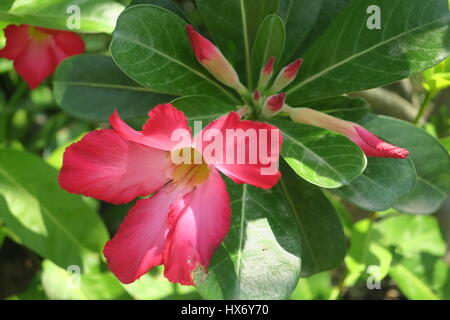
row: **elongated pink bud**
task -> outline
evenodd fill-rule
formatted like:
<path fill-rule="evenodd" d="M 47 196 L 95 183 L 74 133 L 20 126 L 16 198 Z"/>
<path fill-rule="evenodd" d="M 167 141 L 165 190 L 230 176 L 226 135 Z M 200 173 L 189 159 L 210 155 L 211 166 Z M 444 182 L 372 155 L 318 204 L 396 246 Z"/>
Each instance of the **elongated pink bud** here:
<path fill-rule="evenodd" d="M 275 115 L 281 111 L 285 105 L 286 95 L 285 93 L 281 93 L 268 97 L 264 105 L 263 112 L 264 116 L 270 117 Z"/>
<path fill-rule="evenodd" d="M 296 77 L 303 62 L 303 59 L 298 59 L 282 69 L 274 82 L 273 86 L 270 90 L 271 93 L 275 93 L 279 92 L 289 85 L 292 81 L 294 81 Z"/>
<path fill-rule="evenodd" d="M 262 98 L 260 91 L 257 89 L 255 90 L 254 91 L 252 97 L 253 102 L 257 105 L 258 104 L 261 102 L 261 98 Z"/>
<path fill-rule="evenodd" d="M 269 59 L 261 70 L 260 77 L 258 85 L 258 89 L 260 90 L 264 90 L 269 82 L 273 75 L 275 61 L 275 57 L 273 56 L 269 58 Z"/>
<path fill-rule="evenodd" d="M 217 80 L 241 93 L 246 91 L 245 87 L 241 83 L 237 73 L 233 67 L 216 46 L 210 41 L 198 33 L 191 25 L 187 25 L 186 28 L 195 55 L 200 64 L 208 70 Z"/>
<path fill-rule="evenodd" d="M 290 115 L 291 119 L 295 122 L 319 127 L 344 135 L 358 145 L 367 156 L 371 157 L 394 158 L 405 159 L 410 155 L 408 150 L 388 143 L 382 140 L 360 125 L 349 121 L 343 120 L 309 108 L 297 108 L 285 107 L 284 110 Z"/>

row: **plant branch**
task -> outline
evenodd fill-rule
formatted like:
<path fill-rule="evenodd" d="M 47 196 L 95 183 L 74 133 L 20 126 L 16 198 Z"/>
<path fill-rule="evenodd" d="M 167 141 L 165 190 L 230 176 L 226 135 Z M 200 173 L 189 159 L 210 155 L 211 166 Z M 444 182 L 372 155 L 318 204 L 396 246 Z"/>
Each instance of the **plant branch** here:
<path fill-rule="evenodd" d="M 379 88 L 374 89 L 351 93 L 348 95 L 355 97 L 363 98 L 367 100 L 373 108 L 377 112 L 412 122 L 416 116 L 416 108 L 408 101 L 397 94 L 385 89 Z"/>

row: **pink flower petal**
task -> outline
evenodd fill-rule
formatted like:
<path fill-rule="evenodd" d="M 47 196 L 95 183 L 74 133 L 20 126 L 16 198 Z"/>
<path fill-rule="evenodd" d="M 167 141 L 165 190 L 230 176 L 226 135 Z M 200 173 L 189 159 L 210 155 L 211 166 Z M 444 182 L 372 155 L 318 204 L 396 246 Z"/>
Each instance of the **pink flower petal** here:
<path fill-rule="evenodd" d="M 217 170 L 212 169 L 210 177 L 206 182 L 200 185 L 193 191 L 187 194 L 173 205 L 169 213 L 169 231 L 164 249 L 163 258 L 165 269 L 164 275 L 171 281 L 175 283 L 180 283 L 184 285 L 194 285 L 192 277 L 192 272 L 197 268 L 202 268 L 205 272 L 208 266 L 213 253 L 225 237 L 229 229 L 231 214 L 231 209 L 229 203 L 229 197 L 223 180 Z"/>
<path fill-rule="evenodd" d="M 205 161 L 213 165 L 223 173 L 239 184 L 246 183 L 262 188 L 271 188 L 278 182 L 280 175 L 278 168 L 278 161 L 281 148 L 282 138 L 280 131 L 275 127 L 266 123 L 244 120 L 240 120 L 238 113 L 232 112 L 228 115 L 222 117 L 211 123 L 203 130 L 202 134 L 195 136 L 195 144 L 202 148 Z M 214 132 L 214 130 L 223 137 L 223 142 L 221 150 L 222 155 L 218 157 L 211 157 L 206 151 L 209 145 L 215 143 L 215 135 L 208 137 L 208 132 Z M 227 139 L 227 130 L 242 130 L 248 133 L 253 132 L 253 139 Z M 259 147 L 266 146 L 266 151 Z"/>
<path fill-rule="evenodd" d="M 162 256 L 164 244 L 168 230 L 168 226 L 167 217 L 170 205 L 174 203 L 185 191 L 181 188 L 175 188 L 171 185 L 162 189 L 149 199 L 139 200 L 129 213 L 121 225 L 119 230 L 112 240 L 107 242 L 104 249 L 104 254 L 110 269 L 122 283 L 128 284 L 133 282 L 139 278 L 149 270 L 155 266 L 162 264 Z"/>
<path fill-rule="evenodd" d="M 347 136 L 360 147 L 367 156 L 372 157 L 395 158 L 403 159 L 408 158 L 409 154 L 408 150 L 388 143 L 380 139 L 370 132 L 361 126 L 357 125 L 353 126 L 354 133 Z"/>
<path fill-rule="evenodd" d="M 38 86 L 49 76 L 55 71 L 57 65 L 50 45 L 51 41 L 51 37 L 47 39 L 39 40 L 30 40 L 27 46 L 18 57 L 15 58 L 14 63 L 15 69 L 20 76 L 22 76 L 32 90 Z"/>
<path fill-rule="evenodd" d="M 60 186 L 71 193 L 81 194 L 116 204 L 127 203 L 139 196 L 146 196 L 156 191 L 170 180 L 169 169 L 171 165 L 170 157 L 167 152 L 134 143 L 123 139 L 112 130 L 97 130 L 88 134 L 80 141 L 67 148 L 64 157 L 63 166 L 59 178 Z"/>
<path fill-rule="evenodd" d="M 26 25 L 14 26 L 16 25 L 10 25 L 5 28 L 4 32 L 6 39 L 6 46 L 0 50 L 0 57 L 6 58 L 12 60 L 17 58 L 27 46 L 30 39 L 28 32 L 28 26 Z"/>
<path fill-rule="evenodd" d="M 52 47 L 54 54 L 57 65 L 58 64 L 65 59 L 69 57 L 83 53 L 85 49 L 84 43 L 81 37 L 76 34 L 72 32 L 64 31 L 57 31 L 52 38 Z"/>
<path fill-rule="evenodd" d="M 149 119 L 144 126 L 143 131 L 137 131 L 128 126 L 120 117 L 116 110 L 110 118 L 110 122 L 116 132 L 118 132 L 124 139 L 142 144 L 162 150 L 171 151 L 179 142 L 172 136 L 176 130 L 184 130 L 190 138 L 191 129 L 188 126 L 186 117 L 183 113 L 170 104 L 163 104 L 155 107 L 149 112 Z"/>

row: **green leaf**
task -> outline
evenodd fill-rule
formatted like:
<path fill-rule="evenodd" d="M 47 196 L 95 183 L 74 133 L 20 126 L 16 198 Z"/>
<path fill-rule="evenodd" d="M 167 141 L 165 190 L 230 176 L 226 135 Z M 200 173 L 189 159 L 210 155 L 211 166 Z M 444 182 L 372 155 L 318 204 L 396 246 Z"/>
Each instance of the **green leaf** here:
<path fill-rule="evenodd" d="M 149 4 L 158 6 L 166 9 L 172 11 L 181 17 L 185 18 L 186 17 L 183 11 L 175 1 L 171 0 L 133 0 L 130 5 L 130 6 L 142 4 Z"/>
<path fill-rule="evenodd" d="M 424 80 L 423 87 L 433 96 L 440 91 L 450 87 L 450 59 L 448 58 L 437 65 L 423 72 Z"/>
<path fill-rule="evenodd" d="M 128 77 L 118 68 L 110 57 L 99 55 L 88 54 L 77 56 L 67 59 L 60 64 L 56 72 L 54 80 L 54 95 L 57 102 L 64 111 L 78 118 L 99 121 L 106 121 L 116 108 L 123 119 L 129 119 L 146 116 L 149 110 L 158 104 L 169 102 L 174 97 L 156 93 L 149 89 L 143 87 Z"/>
<path fill-rule="evenodd" d="M 66 270 L 57 266 L 48 260 L 43 260 L 42 266 L 41 282 L 44 290 L 49 299 L 54 300 L 118 300 L 131 299 L 131 297 L 125 290 L 111 272 L 103 273 L 98 273 L 78 274 L 76 269 L 70 270 Z"/>
<path fill-rule="evenodd" d="M 157 6 L 147 5 L 138 5 L 126 9 L 119 17 L 111 46 L 111 52 L 115 61 L 124 72 L 140 84 L 157 92 L 176 95 L 212 95 L 221 97 L 231 101 L 236 101 L 235 96 L 208 75 L 195 58 L 185 30 L 186 22 L 172 12 Z"/>
<path fill-rule="evenodd" d="M 450 17 L 447 0 L 435 0 L 431 6 L 428 1 L 418 0 L 410 0 L 406 6 L 402 0 L 385 1 L 381 0 L 361 0 L 352 2 L 336 19 L 330 27 L 307 51 L 304 56 L 305 62 L 298 78 L 287 91 L 289 104 L 296 104 L 300 101 L 382 86 L 400 80 L 430 67 L 447 57 L 450 51 L 450 34 L 448 28 Z M 378 5 L 382 11 L 381 30 L 370 30 L 367 26 L 368 16 L 365 11 L 371 5 Z"/>
<path fill-rule="evenodd" d="M 204 273 L 199 273 L 195 278 L 199 292 L 204 298 L 213 299 L 287 299 L 295 287 L 300 276 L 301 255 L 300 246 L 300 237 L 291 208 L 283 199 L 283 191 L 278 186 L 270 190 L 266 190 L 246 185 L 236 185 L 226 178 L 232 211 L 232 221 L 228 235 L 214 254 L 208 269 L 208 276 L 205 281 Z"/>
<path fill-rule="evenodd" d="M 366 159 L 360 148 L 343 136 L 318 128 L 306 125 L 299 124 L 286 120 L 272 120 L 271 123 L 280 129 L 283 135 L 283 145 L 281 154 L 297 174 L 309 182 L 324 188 L 337 188 L 350 183 L 354 179 L 364 172 L 366 165 Z"/>
<path fill-rule="evenodd" d="M 120 13 L 125 7 L 115 1 L 107 0 L 98 0 L 94 1 L 88 0 L 78 0 L 74 1 L 62 0 L 17 0 L 12 3 L 2 5 L 0 8 L 0 21 L 21 24 L 27 24 L 56 29 L 69 29 L 69 25 L 73 11 L 69 10 L 71 5 L 78 6 L 80 13 L 80 29 L 73 30 L 80 32 L 102 32 L 111 33 L 114 29 L 116 20 Z"/>
<path fill-rule="evenodd" d="M 335 193 L 344 199 L 365 210 L 370 211 L 384 211 L 392 207 L 398 199 L 412 191 L 416 184 L 416 174 L 414 166 L 411 160 L 406 159 L 368 158 L 368 164 L 364 173 L 354 180 L 349 185 L 334 190 Z"/>
<path fill-rule="evenodd" d="M 421 253 L 426 253 L 438 256 L 443 256 L 446 251 L 446 244 L 440 232 L 438 221 L 435 217 L 429 216 L 398 215 L 386 218 L 376 224 L 375 228 L 378 234 L 376 240 L 386 247 L 393 247 L 396 252 L 407 258 L 414 257 Z"/>
<path fill-rule="evenodd" d="M 250 58 L 254 40 L 261 23 L 266 16 L 272 13 L 276 13 L 279 5 L 279 0 L 229 0 L 225 1 L 209 0 L 196 0 L 197 6 L 215 42 L 223 52 L 225 56 L 235 64 L 238 70 L 246 70 L 246 75 L 248 87 L 252 87 L 257 80 L 252 78 Z"/>
<path fill-rule="evenodd" d="M 427 254 L 421 254 L 411 258 L 406 259 L 400 257 L 396 259 L 398 261 L 390 268 L 390 275 L 397 284 L 404 295 L 413 300 L 448 300 L 450 297 L 450 268 L 441 258 Z"/>
<path fill-rule="evenodd" d="M 233 105 L 230 104 L 210 96 L 185 96 L 176 99 L 171 102 L 175 107 L 183 112 L 186 116 L 190 124 L 193 125 L 195 121 L 201 121 L 202 126 L 205 127 L 212 121 L 228 113 L 234 109 Z"/>
<path fill-rule="evenodd" d="M 440 142 L 446 150 L 450 153 L 450 136 L 448 137 L 446 137 L 440 140 Z"/>
<path fill-rule="evenodd" d="M 286 46 L 283 63 L 287 63 L 294 59 L 299 57 L 295 56 L 298 50 L 316 22 L 322 7 L 323 0 L 316 0 L 312 1 L 308 0 L 283 0 L 280 4 L 279 14 L 283 19 L 286 25 Z"/>
<path fill-rule="evenodd" d="M 351 239 L 351 245 L 348 254 L 345 258 L 345 262 L 348 272 L 348 273 L 344 281 L 344 286 L 354 286 L 357 281 L 361 280 L 365 280 L 371 275 L 375 280 L 380 281 L 387 276 L 392 259 L 392 255 L 390 251 L 378 243 L 374 241 L 374 236 L 373 221 L 370 219 L 363 219 L 353 225 Z M 370 267 L 375 266 L 379 268 L 376 272 L 372 273 Z"/>
<path fill-rule="evenodd" d="M 302 265 L 301 276 L 307 277 L 313 274 L 332 269 L 339 265 L 343 261 L 346 251 L 347 246 L 346 239 L 344 235 L 343 228 L 337 213 L 332 205 L 319 188 L 314 186 L 302 179 L 283 161 L 280 165 L 282 176 L 278 186 L 285 202 L 288 204 L 290 209 L 293 213 L 300 235 L 302 247 Z"/>
<path fill-rule="evenodd" d="M 316 21 L 308 35 L 295 55 L 299 57 L 303 55 L 308 48 L 328 29 L 330 25 L 352 0 L 322 0 L 322 6 Z"/>
<path fill-rule="evenodd" d="M 252 52 L 252 63 L 253 77 L 255 80 L 255 86 L 261 71 L 261 70 L 272 55 L 276 58 L 275 62 L 279 62 L 283 53 L 285 42 L 285 31 L 284 24 L 281 18 L 275 14 L 271 14 L 265 18 L 260 27 L 255 40 Z"/>
<path fill-rule="evenodd" d="M 416 214 L 428 214 L 437 211 L 447 197 L 450 189 L 450 157 L 448 153 L 436 139 L 422 130 L 404 121 L 392 118 L 380 116 L 369 116 L 361 124 L 378 136 L 407 149 L 410 151 L 410 157 L 414 164 L 417 174 L 417 182 L 415 187 L 412 192 L 403 197 L 395 203 L 394 207 L 401 211 Z"/>
<path fill-rule="evenodd" d="M 78 265 L 82 270 L 89 269 L 93 264 L 98 262 L 98 253 L 108 238 L 108 234 L 101 220 L 92 209 L 82 201 L 80 196 L 69 195 L 58 186 L 57 172 L 39 158 L 33 155 L 19 151 L 2 149 L 0 153 L 0 217 L 25 246 L 62 267 L 66 268 L 71 265 Z"/>
<path fill-rule="evenodd" d="M 292 300 L 329 300 L 331 297 L 333 292 L 332 281 L 330 272 L 324 272 L 322 273 L 316 274 L 310 277 L 300 279 L 300 280 L 296 288 L 290 298 Z"/>

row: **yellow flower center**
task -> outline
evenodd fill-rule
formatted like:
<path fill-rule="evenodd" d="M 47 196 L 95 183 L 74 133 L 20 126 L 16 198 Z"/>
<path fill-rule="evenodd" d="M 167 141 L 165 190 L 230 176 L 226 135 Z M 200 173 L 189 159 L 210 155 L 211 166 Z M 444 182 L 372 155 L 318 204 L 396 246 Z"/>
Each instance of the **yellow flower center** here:
<path fill-rule="evenodd" d="M 51 36 L 50 35 L 41 31 L 35 27 L 31 26 L 28 29 L 28 33 L 30 37 L 36 40 L 44 40 Z"/>
<path fill-rule="evenodd" d="M 193 187 L 198 185 L 204 182 L 208 179 L 210 173 L 210 169 L 199 152 L 193 148 L 189 147 L 185 148 L 179 149 L 171 152 L 172 162 L 173 160 L 174 165 L 172 173 L 172 178 L 174 183 L 187 185 Z"/>

